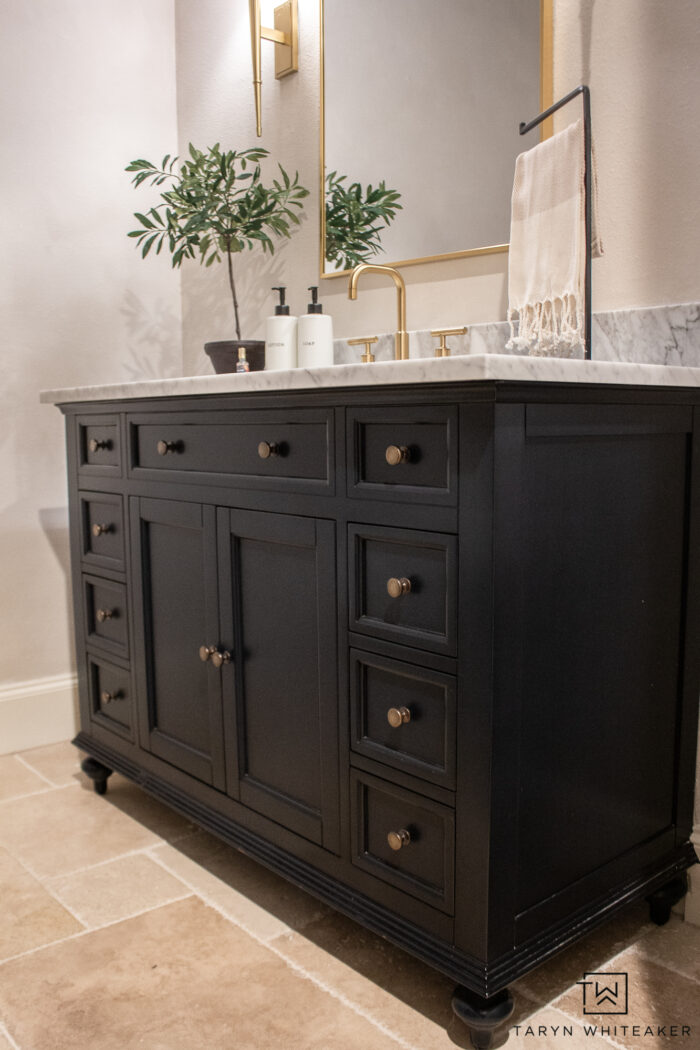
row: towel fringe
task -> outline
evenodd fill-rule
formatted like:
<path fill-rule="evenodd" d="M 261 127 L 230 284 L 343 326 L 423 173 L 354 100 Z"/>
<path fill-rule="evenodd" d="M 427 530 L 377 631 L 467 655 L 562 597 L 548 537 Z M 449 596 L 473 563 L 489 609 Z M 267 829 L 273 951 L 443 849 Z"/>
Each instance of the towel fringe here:
<path fill-rule="evenodd" d="M 511 337 L 506 345 L 506 349 L 535 356 L 577 357 L 586 350 L 582 334 L 583 330 L 584 310 L 580 298 L 575 292 L 523 305 L 520 310 L 508 309 L 508 321 L 510 325 Z M 515 331 L 515 314 L 519 316 L 518 332 Z"/>

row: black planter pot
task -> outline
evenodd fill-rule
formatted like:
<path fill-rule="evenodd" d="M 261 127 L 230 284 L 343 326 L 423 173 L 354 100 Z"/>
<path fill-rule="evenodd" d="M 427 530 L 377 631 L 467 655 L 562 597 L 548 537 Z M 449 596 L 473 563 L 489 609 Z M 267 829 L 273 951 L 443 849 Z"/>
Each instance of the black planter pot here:
<path fill-rule="evenodd" d="M 204 347 L 205 353 L 210 357 L 216 374 L 235 373 L 238 360 L 238 350 L 242 347 L 246 349 L 246 355 L 251 371 L 263 370 L 265 361 L 265 342 L 261 340 L 231 340 L 229 341 L 218 341 L 206 343 Z"/>

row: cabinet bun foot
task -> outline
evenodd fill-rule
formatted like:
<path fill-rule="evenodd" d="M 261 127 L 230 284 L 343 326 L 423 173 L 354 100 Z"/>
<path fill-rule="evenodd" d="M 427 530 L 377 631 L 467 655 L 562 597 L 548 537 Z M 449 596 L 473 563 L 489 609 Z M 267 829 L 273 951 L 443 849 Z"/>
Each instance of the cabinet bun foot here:
<path fill-rule="evenodd" d="M 107 780 L 113 771 L 92 757 L 86 757 L 81 764 L 81 769 L 86 776 L 93 781 L 93 786 L 96 793 L 100 795 L 105 795 L 107 791 Z"/>
<path fill-rule="evenodd" d="M 513 998 L 507 988 L 487 999 L 472 992 L 462 986 L 457 986 L 453 994 L 452 1003 L 453 1012 L 467 1027 L 474 1050 L 489 1050 L 493 1047 L 496 1030 L 510 1018 L 514 1008 Z"/>
<path fill-rule="evenodd" d="M 650 917 L 651 921 L 657 925 L 665 925 L 670 919 L 672 907 L 684 897 L 687 891 L 687 876 L 684 872 L 647 897 L 647 902 L 649 903 Z"/>

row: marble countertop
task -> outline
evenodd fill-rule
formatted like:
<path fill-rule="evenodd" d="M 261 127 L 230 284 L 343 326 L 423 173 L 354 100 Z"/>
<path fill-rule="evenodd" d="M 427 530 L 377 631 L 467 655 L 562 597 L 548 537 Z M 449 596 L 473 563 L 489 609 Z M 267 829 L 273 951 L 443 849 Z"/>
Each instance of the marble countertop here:
<path fill-rule="evenodd" d="M 41 402 L 59 404 L 161 397 L 210 395 L 339 387 L 429 383 L 497 381 L 518 382 L 585 383 L 640 386 L 700 387 L 700 367 L 619 362 L 527 357 L 488 353 L 456 356 L 441 359 L 423 358 L 401 362 L 389 361 L 367 364 L 343 364 L 320 368 L 185 377 L 49 390 L 41 391 Z"/>

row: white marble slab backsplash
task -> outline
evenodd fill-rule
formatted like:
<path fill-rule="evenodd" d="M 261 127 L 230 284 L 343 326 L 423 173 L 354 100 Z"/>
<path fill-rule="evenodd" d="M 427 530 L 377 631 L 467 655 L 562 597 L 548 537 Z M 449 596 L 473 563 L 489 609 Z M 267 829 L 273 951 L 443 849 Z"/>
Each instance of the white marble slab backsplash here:
<path fill-rule="evenodd" d="M 617 361 L 671 365 L 700 366 L 700 303 L 618 310 L 594 314 L 592 329 L 592 359 L 599 361 Z M 510 334 L 507 321 L 470 325 L 466 335 L 447 337 L 452 355 L 495 353 L 508 353 L 505 346 Z M 428 330 L 409 332 L 410 359 L 432 357 L 437 343 Z M 365 347 L 348 345 L 347 340 L 337 339 L 334 344 L 335 364 L 358 363 Z M 380 336 L 372 348 L 377 361 L 394 360 L 394 340 L 393 333 L 366 333 Z M 461 327 L 461 322 L 452 316 L 444 322 L 435 322 L 441 327 Z"/>

